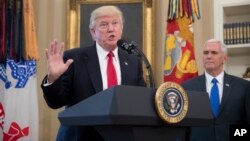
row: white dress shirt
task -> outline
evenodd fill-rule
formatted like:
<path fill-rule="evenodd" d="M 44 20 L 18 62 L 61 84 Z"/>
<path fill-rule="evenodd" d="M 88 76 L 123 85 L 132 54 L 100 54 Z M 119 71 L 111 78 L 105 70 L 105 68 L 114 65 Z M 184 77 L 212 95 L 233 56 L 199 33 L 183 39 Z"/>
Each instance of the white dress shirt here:
<path fill-rule="evenodd" d="M 100 66 L 102 79 L 103 87 L 103 91 L 105 88 L 106 90 L 108 86 L 107 85 L 107 66 L 108 56 L 107 56 L 109 52 L 109 51 L 104 50 L 98 43 L 96 43 L 97 51 L 98 58 Z M 114 55 L 113 60 L 113 64 L 115 68 L 117 76 L 117 81 L 119 86 L 121 83 L 121 76 L 120 63 L 118 55 L 118 48 L 116 48 L 112 51 Z"/>
<path fill-rule="evenodd" d="M 212 80 L 214 78 L 216 78 L 218 82 L 217 84 L 219 89 L 219 94 L 220 104 L 221 102 L 223 90 L 223 85 L 224 81 L 223 83 L 224 79 L 223 81 L 224 75 L 224 70 L 223 72 L 218 75 L 219 76 L 214 77 L 209 74 L 206 72 L 205 71 L 206 83 L 206 90 L 209 95 L 210 98 L 210 92 L 213 85 Z"/>

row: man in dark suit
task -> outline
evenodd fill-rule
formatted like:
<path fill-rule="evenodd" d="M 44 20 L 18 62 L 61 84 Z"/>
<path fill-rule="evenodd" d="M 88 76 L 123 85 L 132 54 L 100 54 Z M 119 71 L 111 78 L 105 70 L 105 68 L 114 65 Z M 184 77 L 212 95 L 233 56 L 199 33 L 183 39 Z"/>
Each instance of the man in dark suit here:
<path fill-rule="evenodd" d="M 69 107 L 103 90 L 111 87 L 114 85 L 125 85 L 146 86 L 143 76 L 141 62 L 136 56 L 127 53 L 117 48 L 117 41 L 121 38 L 123 30 L 123 16 L 121 11 L 115 6 L 103 6 L 94 10 L 91 14 L 89 27 L 92 37 L 95 42 L 94 46 L 84 47 L 69 50 L 64 53 L 64 44 L 56 41 L 52 42 L 50 48 L 46 50 L 47 63 L 48 67 L 48 72 L 41 85 L 44 95 L 44 97 L 49 107 L 56 109 L 64 106 Z M 60 141 L 85 141 L 83 140 L 92 141 L 104 140 L 92 127 L 79 127 L 61 126 L 58 133 L 57 140 Z M 114 83 L 110 84 L 107 72 L 108 64 L 109 64 L 108 59 L 111 59 L 114 74 L 116 77 L 112 79 Z"/>
<path fill-rule="evenodd" d="M 229 126 L 235 124 L 250 124 L 250 85 L 249 81 L 227 74 L 224 70 L 224 65 L 227 58 L 227 49 L 220 40 L 213 39 L 209 39 L 205 44 L 203 51 L 203 62 L 205 73 L 198 77 L 189 80 L 183 83 L 182 85 L 185 90 L 196 91 L 205 91 L 209 94 L 211 106 L 213 105 L 212 110 L 214 117 L 213 124 L 208 127 L 194 127 L 190 129 L 190 141 L 229 141 Z M 214 100 L 212 100 L 214 96 L 209 92 L 214 91 L 212 80 L 215 78 L 217 81 L 217 86 L 218 94 L 218 109 L 214 108 Z"/>

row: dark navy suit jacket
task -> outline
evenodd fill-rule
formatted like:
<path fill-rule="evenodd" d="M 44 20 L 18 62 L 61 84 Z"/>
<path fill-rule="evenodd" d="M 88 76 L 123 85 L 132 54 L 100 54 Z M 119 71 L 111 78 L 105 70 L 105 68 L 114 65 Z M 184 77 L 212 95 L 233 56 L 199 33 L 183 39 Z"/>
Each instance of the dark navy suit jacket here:
<path fill-rule="evenodd" d="M 200 128 L 197 127 L 191 128 L 190 137 L 190 141 L 229 141 L 229 125 L 234 124 L 250 124 L 250 82 L 246 80 L 225 73 L 224 77 L 223 92 L 221 103 L 219 109 L 219 114 L 217 118 L 214 118 L 213 125 L 208 127 Z M 182 85 L 185 90 L 196 91 L 206 91 L 206 81 L 205 74 L 200 76 L 189 80 L 183 83 Z"/>
<path fill-rule="evenodd" d="M 44 83 L 47 78 L 45 77 L 43 81 L 41 86 L 44 94 L 44 97 L 49 107 L 56 109 L 64 106 L 69 107 L 99 92 L 103 90 L 103 86 L 99 62 L 95 45 L 93 46 L 73 49 L 65 52 L 65 60 L 70 58 L 74 60 L 74 61 L 63 75 L 51 85 L 44 87 Z M 122 50 L 118 49 L 118 54 L 120 62 L 121 74 L 121 84 L 123 85 L 146 86 L 143 76 L 141 61 L 134 55 L 129 54 Z M 61 126 L 57 136 L 57 140 L 64 141 L 92 141 L 96 141 L 103 140 L 101 136 L 91 127 L 72 127 Z"/>

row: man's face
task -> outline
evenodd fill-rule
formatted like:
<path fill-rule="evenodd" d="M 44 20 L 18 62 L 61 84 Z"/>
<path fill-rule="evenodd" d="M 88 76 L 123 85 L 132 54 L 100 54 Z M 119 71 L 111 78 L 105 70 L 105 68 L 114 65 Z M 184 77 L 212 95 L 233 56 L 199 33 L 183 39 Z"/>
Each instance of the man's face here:
<path fill-rule="evenodd" d="M 123 28 L 122 24 L 118 16 L 104 16 L 97 19 L 96 20 L 96 24 L 94 28 L 91 31 L 92 36 L 96 41 L 101 46 L 106 50 L 109 51 L 115 49 L 117 45 L 117 41 L 120 39 L 122 34 Z"/>
<path fill-rule="evenodd" d="M 224 54 L 221 48 L 219 43 L 207 43 L 205 47 L 204 46 L 203 55 L 203 59 L 204 67 L 205 69 L 208 73 L 217 75 L 223 71 L 223 64 L 225 63 L 226 59 L 226 54 Z"/>

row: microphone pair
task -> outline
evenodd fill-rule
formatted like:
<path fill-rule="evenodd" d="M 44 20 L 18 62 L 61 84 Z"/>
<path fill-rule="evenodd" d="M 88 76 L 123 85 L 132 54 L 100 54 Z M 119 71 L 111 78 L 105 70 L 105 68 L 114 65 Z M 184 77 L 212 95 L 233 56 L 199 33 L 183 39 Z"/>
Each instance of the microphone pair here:
<path fill-rule="evenodd" d="M 148 71 L 149 79 L 150 83 L 150 87 L 153 88 L 155 88 L 154 80 L 153 75 L 152 69 L 150 64 L 147 58 L 143 52 L 138 48 L 137 47 L 137 46 L 132 43 L 128 43 L 121 39 L 117 41 L 117 46 L 126 51 L 130 54 L 133 54 L 142 59 L 142 60 L 145 64 L 145 66 Z"/>
<path fill-rule="evenodd" d="M 120 40 L 119 39 L 117 43 L 118 47 L 119 47 L 124 50 L 131 54 L 131 53 L 135 53 L 134 49 L 135 50 L 136 49 L 136 45 L 135 45 L 132 43 L 128 43 L 121 39 Z"/>

